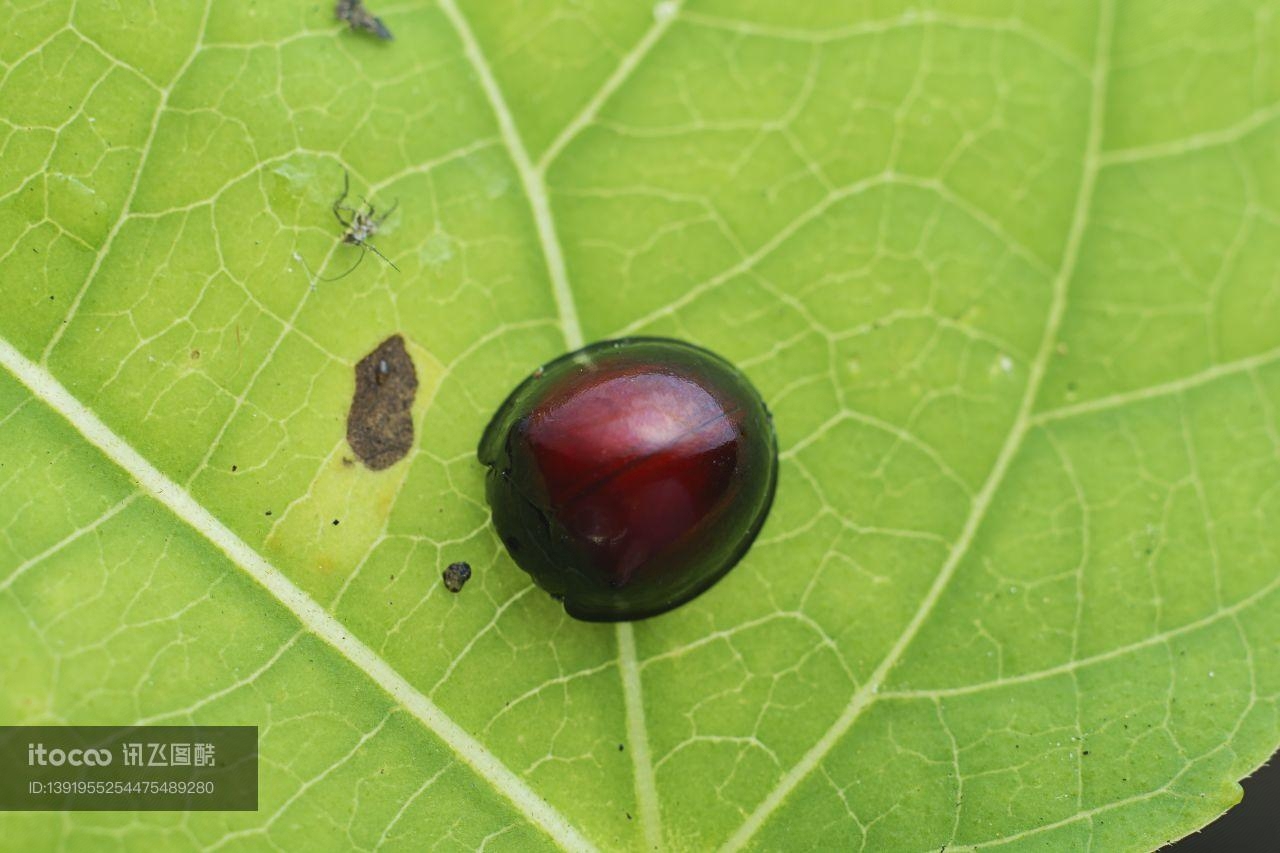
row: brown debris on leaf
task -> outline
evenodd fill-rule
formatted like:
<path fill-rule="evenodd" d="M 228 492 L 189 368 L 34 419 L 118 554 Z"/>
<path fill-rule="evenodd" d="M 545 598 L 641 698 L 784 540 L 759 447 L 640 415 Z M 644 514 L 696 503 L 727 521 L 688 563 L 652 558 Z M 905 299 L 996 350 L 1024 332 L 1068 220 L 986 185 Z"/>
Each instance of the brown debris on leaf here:
<path fill-rule="evenodd" d="M 416 370 L 399 334 L 386 339 L 355 366 L 355 390 L 347 420 L 347 441 L 358 459 L 371 470 L 384 470 L 406 455 L 413 443 L 414 433 L 411 409 L 418 385 Z"/>
<path fill-rule="evenodd" d="M 346 22 L 351 30 L 369 33 L 383 40 L 392 40 L 393 36 L 380 19 L 366 9 L 362 0 L 337 0 L 334 9 L 335 18 L 340 21 Z"/>

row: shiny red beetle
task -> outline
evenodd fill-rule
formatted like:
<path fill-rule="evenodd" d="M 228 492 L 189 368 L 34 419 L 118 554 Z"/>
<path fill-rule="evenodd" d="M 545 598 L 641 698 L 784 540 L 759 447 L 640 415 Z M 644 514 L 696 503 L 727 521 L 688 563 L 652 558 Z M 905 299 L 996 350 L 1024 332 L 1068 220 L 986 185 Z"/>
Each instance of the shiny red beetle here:
<path fill-rule="evenodd" d="M 516 563 L 563 604 L 572 617 L 592 621 L 624 621 L 657 615 L 688 601 L 714 584 L 744 556 L 769 513 L 777 478 L 777 450 L 771 417 L 757 391 L 737 369 L 715 354 L 685 342 L 660 338 L 634 338 L 596 343 L 548 363 L 519 385 L 501 406 L 485 430 L 478 457 L 488 468 L 486 492 L 496 530 Z"/>

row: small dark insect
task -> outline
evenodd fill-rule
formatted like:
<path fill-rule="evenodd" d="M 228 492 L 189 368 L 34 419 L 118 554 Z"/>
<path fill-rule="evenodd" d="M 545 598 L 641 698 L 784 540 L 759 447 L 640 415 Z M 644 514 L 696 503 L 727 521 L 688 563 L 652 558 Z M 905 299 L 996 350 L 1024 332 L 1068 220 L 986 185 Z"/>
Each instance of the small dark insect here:
<path fill-rule="evenodd" d="M 364 6 L 363 0 L 337 0 L 334 9 L 335 18 L 340 21 L 346 22 L 352 31 L 362 31 L 373 35 L 383 40 L 392 40 L 393 36 L 380 19 L 368 11 Z"/>
<path fill-rule="evenodd" d="M 335 217 L 343 227 L 342 243 L 359 247 L 362 253 L 350 268 L 338 276 L 319 279 L 323 281 L 334 281 L 345 277 L 356 269 L 370 250 L 398 272 L 399 268 L 369 241 L 378 231 L 384 221 L 398 207 L 398 201 L 393 203 L 391 207 L 379 216 L 372 204 L 362 197 L 364 204 L 362 208 L 354 208 L 344 203 L 349 194 L 349 173 L 344 171 L 344 187 L 342 192 L 334 202 L 332 208 Z"/>
<path fill-rule="evenodd" d="M 448 590 L 457 594 L 471 577 L 471 568 L 467 562 L 454 562 L 442 574 L 443 583 Z"/>

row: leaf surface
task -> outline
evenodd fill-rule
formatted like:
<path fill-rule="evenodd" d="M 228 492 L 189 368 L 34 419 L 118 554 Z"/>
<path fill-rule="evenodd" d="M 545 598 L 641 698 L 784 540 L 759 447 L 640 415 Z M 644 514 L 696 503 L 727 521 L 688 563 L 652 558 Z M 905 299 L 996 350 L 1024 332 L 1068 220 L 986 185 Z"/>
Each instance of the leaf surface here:
<path fill-rule="evenodd" d="M 325 7 L 196 3 L 102 5 L 13 1 L 0 37 L 0 634 L 0 714 L 5 722 L 257 723 L 262 731 L 261 809 L 255 813 L 3 815 L 3 835 L 24 847 L 633 849 L 1146 850 L 1199 828 L 1239 799 L 1238 782 L 1280 744 L 1280 80 L 1280 6 L 1259 2 L 833 4 L 744 2 L 418 3 L 375 7 L 397 38 L 385 44 L 340 29 Z M 635 333 L 688 337 L 740 363 L 770 401 L 784 452 L 779 497 L 762 538 L 732 575 L 689 606 L 631 627 L 572 623 L 511 564 L 490 529 L 474 444 L 495 405 L 532 367 L 581 342 Z M 344 433 L 356 362 L 398 332 L 418 370 L 411 454 L 381 473 L 352 464 Z M 347 169 L 355 194 L 393 212 L 373 241 L 401 270 L 373 258 L 336 283 L 357 256 L 329 211 Z M 458 559 L 476 570 L 462 594 L 446 592 L 439 572 Z"/>

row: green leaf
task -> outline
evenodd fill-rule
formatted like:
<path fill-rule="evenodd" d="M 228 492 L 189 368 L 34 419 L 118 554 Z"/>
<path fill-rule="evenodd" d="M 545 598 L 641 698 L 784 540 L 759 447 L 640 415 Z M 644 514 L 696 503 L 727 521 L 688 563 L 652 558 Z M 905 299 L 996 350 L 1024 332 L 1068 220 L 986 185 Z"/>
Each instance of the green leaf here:
<path fill-rule="evenodd" d="M 261 809 L 256 813 L 4 814 L 0 834 L 17 848 L 618 848 L 1143 850 L 1198 829 L 1239 799 L 1238 783 L 1280 744 L 1280 10 L 1276 2 L 790 3 L 455 2 L 374 5 L 397 38 L 384 43 L 341 28 L 325 4 L 10 2 L 0 40 L 0 723 L 251 723 L 262 727 Z M 572 623 L 513 566 L 490 531 L 474 444 L 495 404 L 533 366 L 582 341 L 639 332 L 689 337 L 744 366 L 774 409 L 784 457 L 779 497 L 764 535 L 741 566 L 705 596 L 662 618 L 618 627 Z M 345 422 L 357 361 L 393 333 L 403 334 L 419 375 L 413 452 L 381 473 L 346 463 Z M 347 169 L 355 193 L 396 210 L 373 241 L 400 269 L 371 258 L 337 282 L 357 256 L 329 211 Z M 442 589 L 441 569 L 466 559 L 476 576 L 458 596 Z"/>

